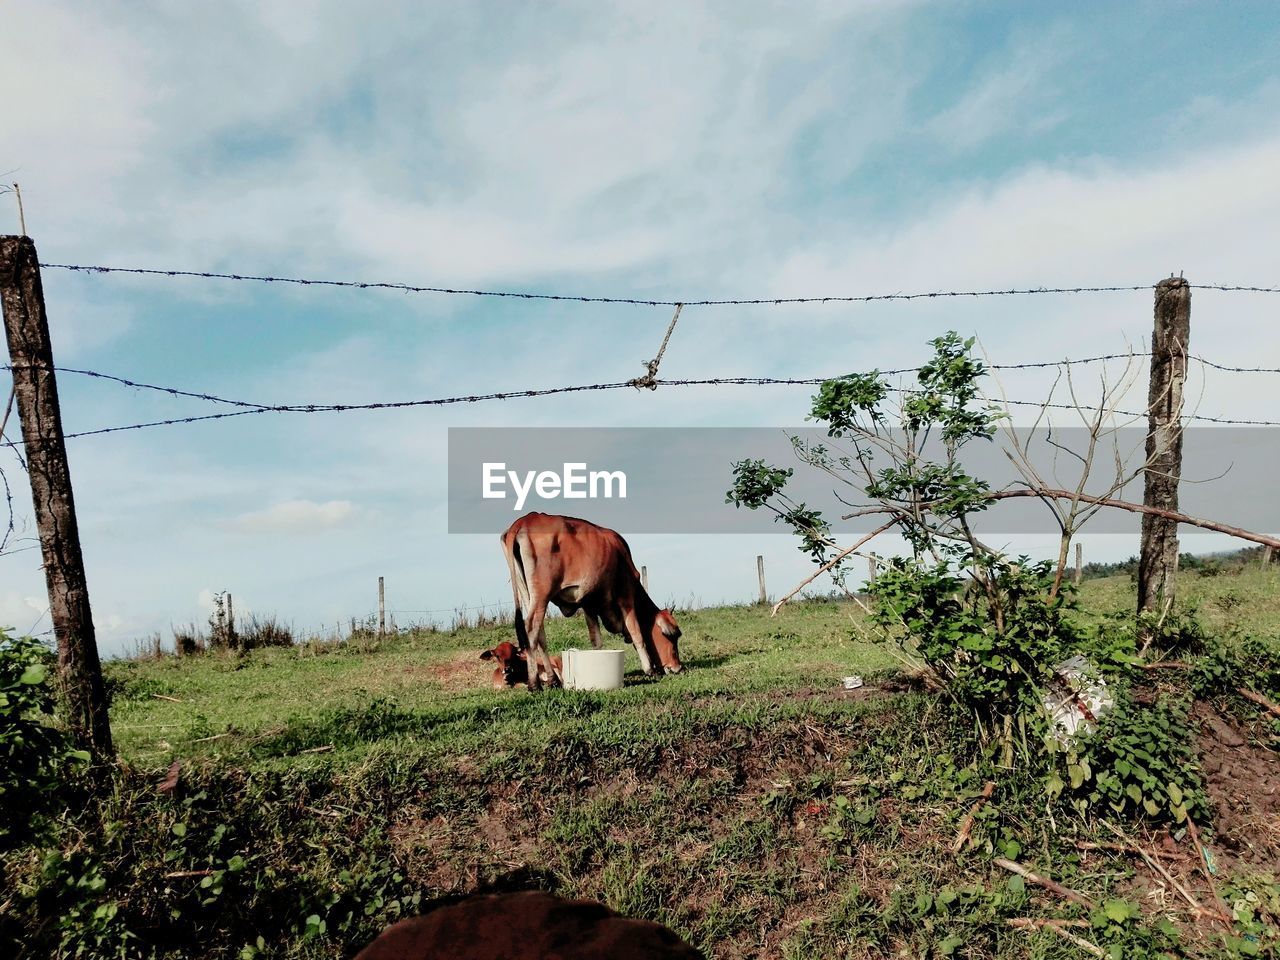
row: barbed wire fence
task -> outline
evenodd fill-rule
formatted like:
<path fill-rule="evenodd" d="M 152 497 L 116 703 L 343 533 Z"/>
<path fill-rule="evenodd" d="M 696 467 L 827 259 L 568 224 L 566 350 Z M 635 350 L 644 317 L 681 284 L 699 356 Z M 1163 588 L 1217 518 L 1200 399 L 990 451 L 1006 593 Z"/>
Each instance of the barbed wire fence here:
<path fill-rule="evenodd" d="M 469 297 L 649 307 L 671 307 L 676 310 L 655 358 L 644 363 L 646 375 L 625 380 L 487 392 L 405 400 L 349 403 L 265 403 L 221 396 L 196 389 L 150 383 L 103 371 L 57 366 L 55 372 L 117 384 L 123 387 L 234 408 L 230 410 L 101 427 L 64 434 L 64 440 L 266 414 L 315 414 L 424 408 L 640 388 L 816 386 L 848 372 L 803 377 L 731 376 L 696 378 L 659 378 L 657 370 L 683 310 L 691 307 L 764 306 L 891 303 L 924 300 L 1120 293 L 1154 290 L 1154 284 L 1017 287 L 990 289 L 792 296 L 664 299 L 519 290 L 494 290 L 394 282 L 323 279 L 222 272 L 78 264 L 44 263 L 39 268 L 91 275 L 126 275 L 173 279 L 192 279 Z M 1133 351 L 1074 358 L 986 364 L 986 369 L 996 372 L 1064 368 L 1116 361 L 1140 361 L 1148 358 Z M 1234 426 L 1280 426 L 1277 420 L 1186 413 L 1184 421 Z M 1194 354 L 1185 359 L 1216 371 L 1234 374 L 1280 374 L 1280 367 L 1228 365 Z M 1279 294 L 1280 287 L 1242 284 L 1186 284 L 1191 289 L 1234 293 Z M 1077 411 L 1077 405 L 1002 397 L 997 401 L 1009 406 L 1049 410 Z M 9 514 L 8 528 L 0 539 L 1 556 L 14 533 L 13 501 L 7 478 L 2 483 Z M 438 613 L 493 608 L 496 604 L 465 605 L 399 613 Z M 22 464 L 23 441 L 6 437 L 0 427 L 0 444 L 15 452 Z M 916 373 L 917 366 L 875 371 L 884 377 Z M 1147 410 L 1113 410 L 1116 417 L 1143 418 Z M 0 369 L 13 373 L 15 367 L 6 363 Z"/>

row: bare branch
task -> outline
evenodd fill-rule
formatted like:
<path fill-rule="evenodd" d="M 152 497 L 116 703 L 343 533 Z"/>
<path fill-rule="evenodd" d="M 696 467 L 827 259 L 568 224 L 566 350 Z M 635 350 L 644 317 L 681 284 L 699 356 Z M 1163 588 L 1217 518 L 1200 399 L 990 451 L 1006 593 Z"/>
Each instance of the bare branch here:
<path fill-rule="evenodd" d="M 806 586 L 822 574 L 835 566 L 846 557 L 862 547 L 871 540 L 895 526 L 899 521 L 896 517 L 868 534 L 851 546 L 841 551 L 831 560 L 821 566 L 774 605 L 770 615 L 775 617 L 779 609 Z"/>

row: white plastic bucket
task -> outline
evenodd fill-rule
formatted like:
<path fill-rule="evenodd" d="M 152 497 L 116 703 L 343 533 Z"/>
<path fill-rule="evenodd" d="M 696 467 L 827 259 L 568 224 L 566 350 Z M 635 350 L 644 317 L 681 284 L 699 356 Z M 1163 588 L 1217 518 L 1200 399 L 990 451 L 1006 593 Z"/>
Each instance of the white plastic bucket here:
<path fill-rule="evenodd" d="M 625 650 L 604 650 L 571 648 L 562 652 L 564 686 L 569 689 L 586 690 L 613 690 L 623 687 Z"/>

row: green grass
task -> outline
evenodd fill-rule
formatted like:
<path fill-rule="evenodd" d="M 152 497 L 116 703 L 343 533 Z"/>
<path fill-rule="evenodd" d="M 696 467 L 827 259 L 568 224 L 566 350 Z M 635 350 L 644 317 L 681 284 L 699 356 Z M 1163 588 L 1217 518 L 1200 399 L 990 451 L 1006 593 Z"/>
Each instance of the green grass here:
<path fill-rule="evenodd" d="M 408 634 L 381 641 L 266 649 L 243 656 L 232 654 L 108 664 L 113 730 L 121 754 L 136 765 L 161 767 L 178 758 L 207 757 L 239 763 L 278 763 L 311 755 L 297 752 L 332 745 L 351 759 L 387 740 L 408 741 L 415 750 L 468 755 L 482 747 L 501 752 L 554 739 L 589 716 L 588 730 L 625 726 L 637 735 L 670 736 L 677 717 L 694 715 L 681 705 L 715 703 L 731 716 L 756 709 L 761 698 L 801 690 L 836 691 L 842 675 L 875 673 L 898 666 L 890 648 L 871 642 L 863 613 L 856 604 L 813 601 L 787 607 L 773 618 L 766 607 L 744 606 L 681 612 L 681 653 L 690 670 L 654 683 L 640 676 L 634 651 L 627 645 L 628 688 L 607 696 L 557 690 L 544 702 L 524 691 L 492 691 L 488 685 L 492 664 L 479 660 L 480 652 L 512 637 L 510 626 Z M 1179 575 L 1180 598 L 1194 605 L 1210 631 L 1280 635 L 1280 565 L 1213 576 Z M 1081 588 L 1082 620 L 1129 612 L 1133 602 L 1132 586 L 1125 576 L 1087 581 Z M 548 620 L 548 642 L 552 650 L 588 645 L 582 618 Z M 374 704 L 382 714 L 352 734 L 353 718 L 367 713 Z"/>
<path fill-rule="evenodd" d="M 842 675 L 887 676 L 900 664 L 890 649 L 872 642 L 857 605 L 814 600 L 786 608 L 738 607 L 681 612 L 683 675 L 651 681 L 641 676 L 629 647 L 627 687 L 613 692 L 490 690 L 491 665 L 478 655 L 513 634 L 508 626 L 402 635 L 384 640 L 107 664 L 113 727 L 123 762 L 97 828 L 73 817 L 55 845 L 0 864 L 20 892 L 4 903 L 22 903 L 16 942 L 40 932 L 27 956 L 48 955 L 51 943 L 92 955 L 208 957 L 329 958 L 348 956 L 380 927 L 444 894 L 532 883 L 666 923 L 717 960 L 948 955 L 1006 959 L 1072 957 L 1074 949 L 1049 935 L 1010 930 L 1009 917 L 1071 915 L 1071 908 L 1010 882 L 990 857 L 1002 854 L 1053 867 L 1054 876 L 1096 897 L 1143 897 L 1132 859 L 1102 856 L 1083 862 L 1067 831 L 1050 830 L 1041 786 L 1028 777 L 994 769 L 975 747 L 972 730 L 933 695 L 881 690 L 848 695 L 839 687 Z M 1182 576 L 1179 588 L 1216 632 L 1280 633 L 1277 571 L 1256 568 L 1214 577 Z M 1133 604 L 1127 577 L 1084 583 L 1081 617 L 1096 621 Z M 950 852 L 957 826 L 988 777 L 1001 783 L 962 855 Z M 550 647 L 586 646 L 585 624 L 579 618 L 549 623 Z M 181 761 L 182 785 L 171 798 L 155 786 L 175 759 Z M 1262 898 L 1280 896 L 1266 877 L 1252 882 Z M 0 953 L 4 950 L 7 918 L 0 907 Z M 1192 955 L 1216 955 L 1209 940 Z"/>
<path fill-rule="evenodd" d="M 479 659 L 480 652 L 513 637 L 509 626 L 445 633 L 412 633 L 380 641 L 257 650 L 245 656 L 226 654 L 108 664 L 113 729 L 121 755 L 140 765 L 162 766 L 174 758 L 215 757 L 243 762 L 281 757 L 284 742 L 296 743 L 298 750 L 327 746 L 330 732 L 342 750 L 356 755 L 389 738 L 411 739 L 416 749 L 468 754 L 483 745 L 509 750 L 530 738 L 555 739 L 564 723 L 599 728 L 628 723 L 637 735 L 659 736 L 690 701 L 723 699 L 732 712 L 740 700 L 809 688 L 836 690 L 841 676 L 887 669 L 897 662 L 883 646 L 855 638 L 862 614 L 855 605 L 806 601 L 770 619 L 767 607 L 740 607 L 682 612 L 681 656 L 689 669 L 684 674 L 652 682 L 642 676 L 633 650 L 627 646 L 627 688 L 611 695 L 556 691 L 544 699 L 521 690 L 494 691 L 488 686 L 493 664 Z M 547 638 L 552 651 L 588 644 L 582 619 L 550 620 Z M 386 704 L 379 727 L 351 733 L 352 718 L 367 712 L 371 704 Z"/>

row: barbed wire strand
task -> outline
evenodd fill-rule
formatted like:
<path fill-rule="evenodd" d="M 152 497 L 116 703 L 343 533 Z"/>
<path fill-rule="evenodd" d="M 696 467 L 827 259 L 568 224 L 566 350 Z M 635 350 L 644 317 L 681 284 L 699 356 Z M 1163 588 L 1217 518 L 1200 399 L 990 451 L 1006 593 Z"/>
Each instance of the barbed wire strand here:
<path fill-rule="evenodd" d="M 632 381 L 615 382 L 418 400 L 353 404 L 320 404 L 269 406 L 255 407 L 222 413 L 158 420 L 103 428 L 66 434 L 64 439 L 70 439 L 165 426 L 179 425 L 266 413 L 317 413 L 426 407 L 620 389 L 632 387 Z M 743 377 L 656 380 L 655 385 L 674 387 L 707 386 L 815 386 L 836 378 L 826 377 L 796 378 Z M 1182 420 L 1237 426 L 1280 426 L 1280 421 L 1218 417 L 1199 414 L 1187 414 Z M 1012 406 L 1075 411 L 1077 406 L 1047 402 L 1001 399 L 1001 403 Z M 1114 415 L 1137 418 L 1145 417 L 1146 413 L 1114 409 Z M 909 393 L 905 388 L 890 388 L 893 393 Z M 12 441 L 4 441 L 4 445 L 16 449 L 18 444 Z"/>
<path fill-rule="evenodd" d="M 1143 291 L 1153 289 L 1155 284 L 1105 285 L 1068 287 L 1047 287 L 857 295 L 662 300 L 617 296 L 600 296 L 460 288 L 392 282 L 319 279 L 200 271 L 94 265 L 41 263 L 41 268 L 96 274 L 123 274 L 301 285 L 482 297 L 674 307 L 679 306 L 772 305 L 818 303 L 897 301 L 953 297 L 972 297 Z M 1233 292 L 1280 293 L 1280 288 L 1227 284 L 1192 284 L 1191 288 Z"/>
<path fill-rule="evenodd" d="M 343 405 L 289 404 L 270 404 L 232 399 L 208 393 L 137 381 L 115 375 L 79 368 L 55 367 L 56 371 L 114 382 L 131 388 L 142 389 L 264 412 L 300 409 L 311 412 L 343 408 Z M 1000 364 L 985 364 L 986 369 L 996 371 L 1012 371 L 1050 368 L 1074 365 L 1084 365 L 1115 360 L 1148 360 L 1147 354 L 1123 353 L 1111 353 L 1082 358 Z M 1189 359 L 1218 370 L 1233 373 L 1280 374 L 1280 368 L 1238 367 L 1220 364 L 1198 356 L 1190 356 Z M 873 371 L 878 375 L 891 376 L 917 372 L 918 366 Z M 506 399 L 522 396 L 541 395 L 530 391 L 521 391 L 508 394 L 485 395 L 476 399 Z M 643 377 L 626 382 L 631 386 L 648 385 L 649 378 Z M 434 403 L 463 402 L 446 400 L 442 401 L 409 401 L 408 405 L 420 405 Z M 13 366 L 0 364 L 0 370 L 11 371 Z M 653 384 L 663 382 L 653 379 Z"/>

